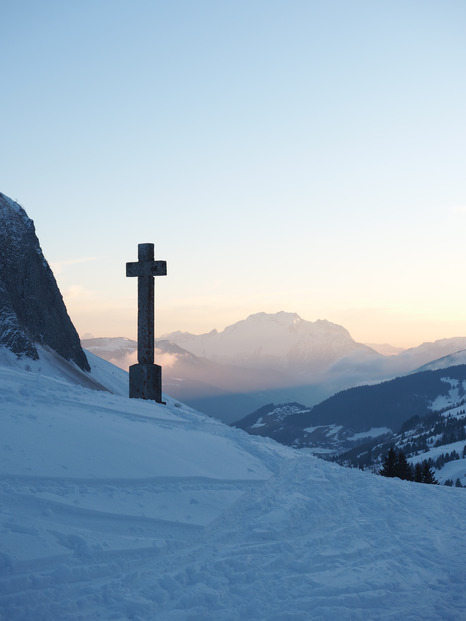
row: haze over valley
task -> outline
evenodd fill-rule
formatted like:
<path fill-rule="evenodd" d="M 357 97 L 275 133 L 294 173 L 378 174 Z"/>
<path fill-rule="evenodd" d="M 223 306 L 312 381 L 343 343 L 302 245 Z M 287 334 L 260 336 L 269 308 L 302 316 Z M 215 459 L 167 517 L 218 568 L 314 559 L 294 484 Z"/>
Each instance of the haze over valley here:
<path fill-rule="evenodd" d="M 341 390 L 363 384 L 372 383 L 409 373 L 432 361 L 466 349 L 466 337 L 444 339 L 406 350 L 396 355 L 383 355 L 367 345 L 355 342 L 345 328 L 324 320 L 306 321 L 294 313 L 279 312 L 275 314 L 257 313 L 220 331 L 215 330 L 199 335 L 181 332 L 166 334 L 157 340 L 156 359 L 163 367 L 163 384 L 167 393 L 227 423 L 237 420 L 270 402 L 280 403 L 297 401 L 312 406 Z M 83 347 L 124 369 L 136 362 L 136 341 L 124 338 L 91 338 L 82 340 Z"/>

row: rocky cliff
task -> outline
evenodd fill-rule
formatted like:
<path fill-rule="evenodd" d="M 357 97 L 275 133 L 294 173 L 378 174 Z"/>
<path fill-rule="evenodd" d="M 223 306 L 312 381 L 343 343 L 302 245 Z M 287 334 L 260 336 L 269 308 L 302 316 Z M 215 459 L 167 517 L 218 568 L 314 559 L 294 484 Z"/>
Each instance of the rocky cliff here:
<path fill-rule="evenodd" d="M 38 358 L 37 344 L 51 348 L 66 360 L 72 361 L 85 371 L 91 370 L 86 357 L 81 347 L 78 335 L 69 317 L 63 300 L 52 272 L 42 253 L 33 222 L 16 202 L 0 192 L 0 345 L 5 346 L 19 357 L 24 356 L 34 359 Z"/>

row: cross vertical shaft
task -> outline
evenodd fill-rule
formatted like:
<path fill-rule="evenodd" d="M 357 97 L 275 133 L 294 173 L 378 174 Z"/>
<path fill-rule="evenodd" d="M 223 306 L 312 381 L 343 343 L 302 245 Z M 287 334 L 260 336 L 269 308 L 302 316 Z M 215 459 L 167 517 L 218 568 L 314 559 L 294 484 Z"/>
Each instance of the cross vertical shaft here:
<path fill-rule="evenodd" d="M 130 382 L 129 397 L 134 398 L 152 399 L 160 403 L 162 398 L 161 366 L 154 364 L 154 276 L 167 275 L 166 261 L 154 261 L 154 244 L 138 244 L 138 262 L 126 263 L 126 277 L 138 277 L 138 364 L 132 365 L 129 370 Z"/>
<path fill-rule="evenodd" d="M 142 364 L 154 364 L 154 277 L 150 274 L 138 275 L 138 362 Z M 150 262 L 154 262 L 154 244 L 138 244 L 138 263 Z"/>

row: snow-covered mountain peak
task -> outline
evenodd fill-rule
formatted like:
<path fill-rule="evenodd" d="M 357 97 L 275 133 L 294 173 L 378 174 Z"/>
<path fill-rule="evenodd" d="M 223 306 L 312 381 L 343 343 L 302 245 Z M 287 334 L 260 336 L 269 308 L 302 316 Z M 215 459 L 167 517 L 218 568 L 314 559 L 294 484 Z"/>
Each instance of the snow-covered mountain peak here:
<path fill-rule="evenodd" d="M 245 319 L 225 328 L 225 332 L 231 329 L 236 329 L 240 326 L 244 329 L 248 328 L 255 329 L 266 326 L 273 330 L 282 330 L 299 331 L 303 333 L 324 334 L 335 333 L 346 336 L 347 338 L 351 339 L 349 332 L 343 327 L 324 319 L 318 319 L 314 322 L 303 319 L 297 313 L 282 311 L 275 313 L 258 312 L 250 315 Z"/>
<path fill-rule="evenodd" d="M 245 319 L 228 326 L 221 333 L 214 330 L 208 333 L 199 335 L 175 332 L 163 337 L 196 355 L 213 361 L 234 364 L 240 364 L 250 367 L 271 367 L 281 368 L 299 365 L 301 374 L 304 370 L 302 364 L 321 369 L 340 358 L 363 350 L 376 355 L 371 349 L 355 342 L 345 328 L 325 320 L 307 321 L 303 319 L 296 313 L 282 312 L 271 314 L 263 312 L 252 314 Z"/>
<path fill-rule="evenodd" d="M 287 312 L 283 311 L 280 311 L 276 313 L 270 313 L 260 312 L 249 315 L 244 321 L 253 323 L 254 322 L 268 322 L 277 324 L 285 327 L 289 327 L 291 325 L 295 325 L 301 321 L 302 321 L 301 317 L 296 313 Z"/>

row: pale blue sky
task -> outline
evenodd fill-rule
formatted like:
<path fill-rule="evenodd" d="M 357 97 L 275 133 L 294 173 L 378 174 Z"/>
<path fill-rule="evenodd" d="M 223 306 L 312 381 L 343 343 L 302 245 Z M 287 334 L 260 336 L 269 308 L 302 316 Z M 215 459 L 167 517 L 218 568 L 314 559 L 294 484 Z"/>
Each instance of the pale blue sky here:
<path fill-rule="evenodd" d="M 155 242 L 158 258 L 168 260 L 168 276 L 157 281 L 157 332 L 219 329 L 254 312 L 294 311 L 309 320 L 324 318 L 346 326 L 356 340 L 409 345 L 444 337 L 466 335 L 466 289 L 464 285 L 464 236 L 466 221 L 466 2 L 462 0 L 290 0 L 54 1 L 0 0 L 1 137 L 0 191 L 19 201 L 34 220 L 44 253 L 54 269 L 73 321 L 82 335 L 135 337 L 136 284 L 125 276 L 125 262 L 136 259 L 138 242 Z"/>

